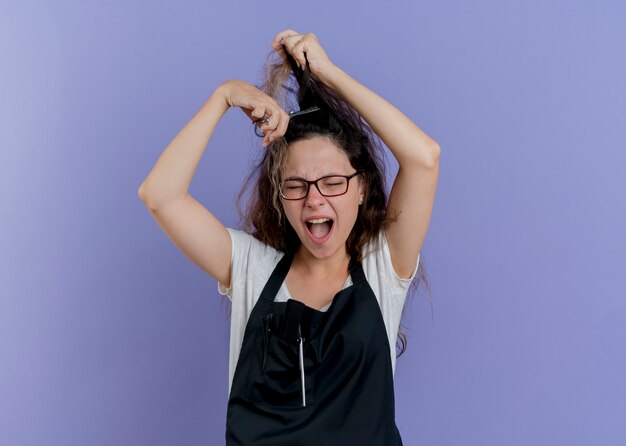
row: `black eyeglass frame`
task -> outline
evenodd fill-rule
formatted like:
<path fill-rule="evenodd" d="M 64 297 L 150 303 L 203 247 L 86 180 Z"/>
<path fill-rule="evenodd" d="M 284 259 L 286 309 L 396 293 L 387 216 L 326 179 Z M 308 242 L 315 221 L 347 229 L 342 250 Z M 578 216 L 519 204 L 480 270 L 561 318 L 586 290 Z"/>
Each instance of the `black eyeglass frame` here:
<path fill-rule="evenodd" d="M 334 197 L 344 195 L 348 192 L 349 188 L 350 180 L 354 177 L 365 172 L 366 171 L 361 170 L 357 170 L 356 172 L 350 175 L 327 175 L 319 178 L 315 180 L 295 179 L 285 180 L 281 181 L 279 188 L 280 194 L 283 199 L 293 201 L 301 200 L 307 197 L 309 193 L 311 184 L 315 186 L 320 194 L 325 197 Z M 346 185 L 346 189 L 343 193 L 337 194 L 327 195 L 322 193 L 318 185 L 318 181 L 332 177 L 342 177 L 347 179 Z M 307 184 L 307 188 L 306 192 L 304 196 L 300 198 L 288 198 L 284 195 L 282 190 L 285 181 L 300 181 Z"/>

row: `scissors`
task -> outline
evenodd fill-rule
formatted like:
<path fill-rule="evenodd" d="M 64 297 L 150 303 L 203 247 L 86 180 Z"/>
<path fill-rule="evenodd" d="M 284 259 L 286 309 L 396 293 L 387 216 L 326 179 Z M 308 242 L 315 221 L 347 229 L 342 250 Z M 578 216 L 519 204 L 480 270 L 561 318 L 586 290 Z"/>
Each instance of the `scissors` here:
<path fill-rule="evenodd" d="M 321 107 L 313 106 L 307 109 L 298 111 L 291 110 L 288 114 L 291 119 L 295 117 L 309 113 L 320 110 Z M 260 137 L 264 137 L 264 134 L 258 134 L 260 129 L 256 124 L 260 122 L 266 124 L 270 121 L 268 117 L 265 117 L 252 121 L 255 126 L 255 134 Z"/>

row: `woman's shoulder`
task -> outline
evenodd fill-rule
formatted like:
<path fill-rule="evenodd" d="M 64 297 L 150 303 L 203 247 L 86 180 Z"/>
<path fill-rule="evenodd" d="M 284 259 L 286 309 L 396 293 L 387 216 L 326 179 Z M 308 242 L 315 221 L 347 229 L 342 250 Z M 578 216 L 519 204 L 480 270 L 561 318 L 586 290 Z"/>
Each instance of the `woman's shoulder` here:
<path fill-rule="evenodd" d="M 257 239 L 251 234 L 243 230 L 230 227 L 226 227 L 231 239 L 231 287 L 227 288 L 218 282 L 218 291 L 222 294 L 231 297 L 233 284 L 243 281 L 252 280 L 257 277 L 264 277 L 278 262 L 284 253 Z"/>
<path fill-rule="evenodd" d="M 284 253 L 256 238 L 251 234 L 243 230 L 229 227 L 226 227 L 227 230 L 231 236 L 233 257 L 238 254 L 247 253 L 251 256 L 271 257 L 282 256 Z"/>

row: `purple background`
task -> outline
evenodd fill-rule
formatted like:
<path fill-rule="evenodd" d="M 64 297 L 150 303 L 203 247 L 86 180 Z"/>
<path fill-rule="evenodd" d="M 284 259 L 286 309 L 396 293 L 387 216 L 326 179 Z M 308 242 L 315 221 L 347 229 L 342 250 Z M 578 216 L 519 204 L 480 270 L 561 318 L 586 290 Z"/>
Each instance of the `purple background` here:
<path fill-rule="evenodd" d="M 397 422 L 406 445 L 621 445 L 626 443 L 626 201 L 624 197 L 626 157 L 626 4 L 619 0 L 447 1 L 431 2 L 201 2 L 3 1 L 0 5 L 0 130 L 2 135 L 0 157 L 0 444 L 5 445 L 223 445 L 227 396 L 229 326 L 225 304 L 216 292 L 216 282 L 181 254 L 154 221 L 136 194 L 139 186 L 169 142 L 223 80 L 235 77 L 255 83 L 274 35 L 285 27 L 316 34 L 333 61 L 355 78 L 396 105 L 441 145 L 440 179 L 431 226 L 422 254 L 433 289 L 433 311 L 423 291 L 411 300 L 404 317 L 410 344 L 396 371 Z M 228 226 L 237 225 L 233 201 L 259 145 L 243 112 L 231 109 L 219 125 L 198 168 L 190 192 Z"/>

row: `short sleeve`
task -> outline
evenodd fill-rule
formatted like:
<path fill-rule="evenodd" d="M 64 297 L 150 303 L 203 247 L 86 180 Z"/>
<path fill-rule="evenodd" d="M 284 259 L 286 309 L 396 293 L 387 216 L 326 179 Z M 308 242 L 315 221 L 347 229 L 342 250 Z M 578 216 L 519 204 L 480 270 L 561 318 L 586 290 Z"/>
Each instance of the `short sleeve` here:
<path fill-rule="evenodd" d="M 254 236 L 243 231 L 231 228 L 226 228 L 231 238 L 231 282 L 228 288 L 218 281 L 217 286 L 219 293 L 228 297 L 231 303 L 230 351 L 229 356 L 229 393 L 235 369 L 242 345 L 248 319 L 272 271 L 279 260 L 284 254 L 258 240 Z"/>
<path fill-rule="evenodd" d="M 247 258 L 250 251 L 253 238 L 252 236 L 242 231 L 231 228 L 226 228 L 229 233 L 231 241 L 231 257 L 230 261 L 231 271 L 231 282 L 228 288 L 218 281 L 217 286 L 219 294 L 227 296 L 228 298 L 232 300 L 232 293 L 234 282 L 242 277 L 247 267 L 247 263 L 241 260 Z"/>
<path fill-rule="evenodd" d="M 414 271 L 409 278 L 400 278 L 393 267 L 390 250 L 384 229 L 381 229 L 376 237 L 371 240 L 364 249 L 362 266 L 368 282 L 379 304 L 387 332 L 391 357 L 392 369 L 395 373 L 396 351 L 396 343 L 400 321 L 402 315 L 407 294 L 412 281 L 415 277 L 419 264 L 420 256 L 418 255 Z"/>
<path fill-rule="evenodd" d="M 231 238 L 231 257 L 230 261 L 231 269 L 230 285 L 227 289 L 226 286 L 218 281 L 217 285 L 218 293 L 226 296 L 232 301 L 234 297 L 238 299 L 246 298 L 253 304 L 255 296 L 251 294 L 257 284 L 257 280 L 259 276 L 264 274 L 267 267 L 273 263 L 276 263 L 281 254 L 276 250 L 270 246 L 263 243 L 246 232 L 231 228 L 226 228 Z"/>
<path fill-rule="evenodd" d="M 232 279 L 233 273 L 232 275 L 233 260 L 235 248 L 234 238 L 229 228 L 227 228 L 231 242 L 231 259 L 230 257 L 231 276 L 230 287 L 226 288 L 227 287 L 218 281 L 217 286 L 219 294 L 227 296 L 230 299 L 232 299 Z"/>
<path fill-rule="evenodd" d="M 218 292 L 219 294 L 227 296 L 230 299 L 232 299 L 232 283 L 231 286 L 228 288 L 227 288 L 219 282 L 218 283 Z M 231 266 L 232 264 L 232 256 L 231 258 Z"/>
<path fill-rule="evenodd" d="M 390 250 L 386 236 L 385 230 L 380 230 L 380 237 L 382 245 L 382 250 L 385 264 L 386 264 L 394 282 L 398 285 L 403 288 L 408 287 L 414 278 L 416 274 L 419 264 L 421 253 L 419 253 L 414 270 L 409 278 L 401 278 L 394 269 L 392 263 Z"/>

